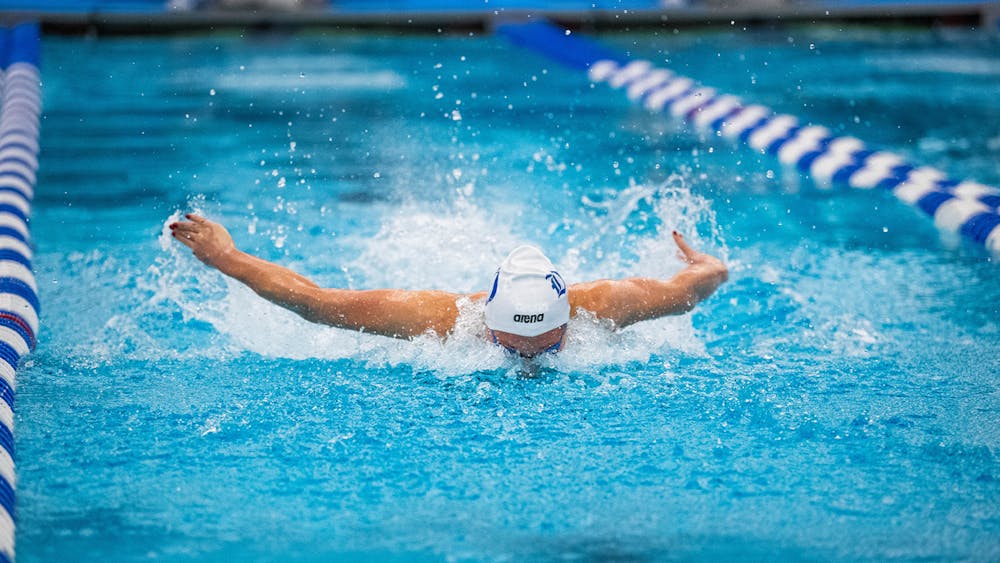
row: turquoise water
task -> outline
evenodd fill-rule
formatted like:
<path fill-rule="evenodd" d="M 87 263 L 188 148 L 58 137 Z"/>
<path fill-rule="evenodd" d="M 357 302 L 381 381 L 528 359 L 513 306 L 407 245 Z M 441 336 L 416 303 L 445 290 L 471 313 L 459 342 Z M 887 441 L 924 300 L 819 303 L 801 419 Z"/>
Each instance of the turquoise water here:
<path fill-rule="evenodd" d="M 45 41 L 43 148 L 33 224 L 43 323 L 38 349 L 20 370 L 17 409 L 19 560 L 255 560 L 464 560 L 1000 559 L 1000 394 L 1000 289 L 995 262 L 967 242 L 941 235 L 921 213 L 880 192 L 819 191 L 763 156 L 699 135 L 628 104 L 624 96 L 491 37 L 376 37 L 313 34 Z M 963 32 L 816 28 L 771 32 L 691 32 L 604 36 L 601 40 L 727 91 L 845 132 L 961 177 L 1000 185 L 1000 64 L 995 41 Z M 205 268 L 162 234 L 165 223 L 186 210 L 199 210 L 229 226 L 239 246 L 332 286 L 484 290 L 499 258 L 520 242 L 544 247 L 569 282 L 626 275 L 668 276 L 680 269 L 668 234 L 674 228 L 730 264 L 731 280 L 691 315 L 644 323 L 615 334 L 584 320 L 570 326 L 570 352 L 546 361 L 533 373 L 470 334 L 408 343 L 311 326 Z"/>

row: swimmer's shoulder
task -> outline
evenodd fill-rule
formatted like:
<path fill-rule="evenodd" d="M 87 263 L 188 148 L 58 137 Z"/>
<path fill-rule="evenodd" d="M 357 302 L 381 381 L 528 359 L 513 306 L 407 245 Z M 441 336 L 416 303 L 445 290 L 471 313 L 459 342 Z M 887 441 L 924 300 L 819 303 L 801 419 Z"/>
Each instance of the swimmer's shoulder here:
<path fill-rule="evenodd" d="M 568 287 L 567 296 L 571 309 L 571 315 L 575 317 L 582 311 L 588 311 L 594 313 L 602 310 L 607 306 L 607 302 L 609 297 L 613 291 L 614 284 L 614 280 L 601 279 L 593 281 L 573 284 Z"/>

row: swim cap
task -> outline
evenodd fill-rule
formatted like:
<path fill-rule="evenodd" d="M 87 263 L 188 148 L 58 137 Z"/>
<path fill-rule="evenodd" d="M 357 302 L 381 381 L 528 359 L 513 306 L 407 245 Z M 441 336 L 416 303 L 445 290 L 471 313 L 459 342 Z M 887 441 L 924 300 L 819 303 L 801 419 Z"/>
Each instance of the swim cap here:
<path fill-rule="evenodd" d="M 501 264 L 496 274 L 490 294 L 485 306 L 486 325 L 491 329 L 528 337 L 539 335 L 567 323 L 569 319 L 570 308 L 568 300 L 566 284 L 549 259 L 537 248 L 525 245 L 515 248 Z"/>

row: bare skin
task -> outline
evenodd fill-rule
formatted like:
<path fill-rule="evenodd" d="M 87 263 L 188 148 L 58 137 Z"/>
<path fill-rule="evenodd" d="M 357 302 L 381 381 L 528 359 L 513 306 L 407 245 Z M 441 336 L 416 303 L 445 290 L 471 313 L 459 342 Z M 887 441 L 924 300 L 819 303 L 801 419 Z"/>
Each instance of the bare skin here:
<path fill-rule="evenodd" d="M 262 297 L 312 322 L 403 339 L 410 339 L 429 332 L 445 337 L 454 329 L 459 313 L 459 299 L 486 300 L 486 291 L 467 295 L 442 291 L 389 289 L 357 290 L 322 288 L 305 277 L 288 269 L 238 250 L 229 232 L 221 225 L 197 215 L 187 214 L 187 220 L 170 224 L 172 236 L 191 249 L 200 261 L 245 284 Z M 720 260 L 691 248 L 677 232 L 672 235 L 678 248 L 678 255 L 688 266 L 668 280 L 649 278 L 629 278 L 617 280 L 599 280 L 568 286 L 568 296 L 572 317 L 584 310 L 610 322 L 617 330 L 644 320 L 686 313 L 728 279 L 728 270 Z M 565 330 L 561 327 L 535 337 L 526 337 L 498 331 L 492 331 L 496 343 L 529 358 L 552 348 L 562 349 Z"/>

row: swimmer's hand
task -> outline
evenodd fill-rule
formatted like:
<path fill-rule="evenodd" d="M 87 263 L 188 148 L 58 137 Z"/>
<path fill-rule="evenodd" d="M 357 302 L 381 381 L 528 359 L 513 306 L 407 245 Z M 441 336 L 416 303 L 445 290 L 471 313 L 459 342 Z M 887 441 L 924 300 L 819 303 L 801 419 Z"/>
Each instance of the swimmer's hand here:
<path fill-rule="evenodd" d="M 219 269 L 223 260 L 235 254 L 236 248 L 232 238 L 228 231 L 221 225 L 195 214 L 186 214 L 185 217 L 188 221 L 175 222 L 169 225 L 173 237 L 191 249 L 196 257 L 205 264 Z"/>
<path fill-rule="evenodd" d="M 711 271 L 708 273 L 718 279 L 718 285 L 728 280 L 728 270 L 722 261 L 715 257 L 692 249 L 686 242 L 681 234 L 673 230 L 673 238 L 678 248 L 678 258 L 685 262 L 690 266 L 699 266 Z"/>

